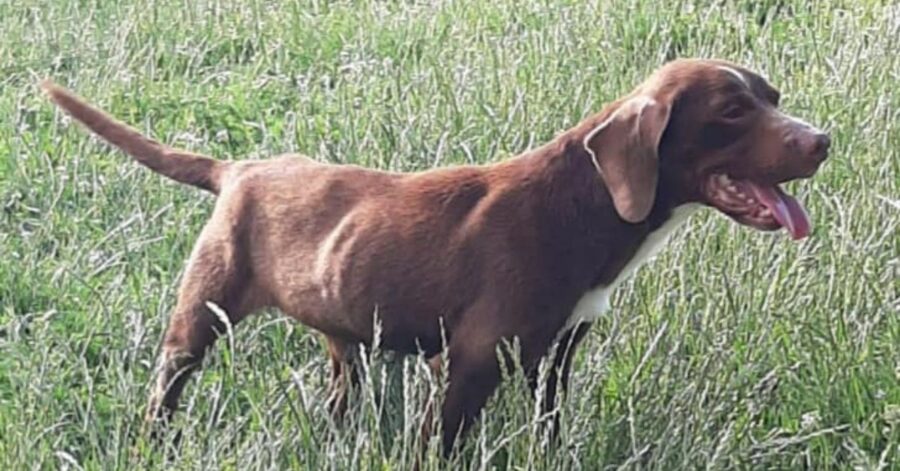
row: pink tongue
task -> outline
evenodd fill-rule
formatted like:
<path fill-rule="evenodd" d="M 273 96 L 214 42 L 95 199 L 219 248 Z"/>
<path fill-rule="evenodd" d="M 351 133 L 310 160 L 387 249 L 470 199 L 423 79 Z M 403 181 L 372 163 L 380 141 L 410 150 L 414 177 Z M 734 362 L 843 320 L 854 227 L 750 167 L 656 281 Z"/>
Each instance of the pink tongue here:
<path fill-rule="evenodd" d="M 782 191 L 777 185 L 769 187 L 764 187 L 750 183 L 757 199 L 765 205 L 773 214 L 776 220 L 784 227 L 788 230 L 794 240 L 798 240 L 806 237 L 810 234 L 811 225 L 805 211 L 796 199 Z"/>

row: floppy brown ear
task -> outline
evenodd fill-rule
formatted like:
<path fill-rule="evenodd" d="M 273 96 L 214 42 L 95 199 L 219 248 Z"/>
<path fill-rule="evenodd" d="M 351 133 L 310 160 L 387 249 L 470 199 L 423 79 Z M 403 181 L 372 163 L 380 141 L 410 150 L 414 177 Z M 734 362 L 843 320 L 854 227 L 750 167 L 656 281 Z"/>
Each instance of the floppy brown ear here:
<path fill-rule="evenodd" d="M 638 95 L 623 102 L 611 116 L 591 131 L 584 140 L 584 145 L 590 154 L 613 199 L 614 206 L 622 219 L 632 223 L 643 221 L 648 215 L 654 203 L 658 174 L 658 151 L 660 140 L 670 118 L 670 106 L 659 102 L 649 96 Z"/>

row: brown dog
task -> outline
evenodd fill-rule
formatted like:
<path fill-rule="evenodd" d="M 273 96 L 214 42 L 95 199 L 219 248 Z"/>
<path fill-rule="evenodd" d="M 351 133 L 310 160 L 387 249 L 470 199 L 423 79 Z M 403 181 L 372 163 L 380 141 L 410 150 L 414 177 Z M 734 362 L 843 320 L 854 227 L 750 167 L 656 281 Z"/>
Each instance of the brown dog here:
<path fill-rule="evenodd" d="M 326 335 L 332 360 L 338 415 L 347 407 L 343 392 L 351 377 L 352 347 L 372 343 L 375 315 L 381 323 L 382 346 L 404 353 L 423 353 L 437 369 L 439 353 L 445 348 L 449 359 L 448 386 L 442 412 L 445 453 L 472 422 L 497 384 L 500 376 L 496 346 L 505 339 L 519 338 L 522 364 L 534 379 L 538 362 L 557 340 L 562 345 L 577 345 L 591 321 L 606 310 L 612 289 L 653 253 L 698 204 L 714 207 L 738 222 L 764 231 L 785 227 L 795 239 L 807 236 L 811 227 L 799 203 L 780 189 L 778 183 L 813 175 L 828 153 L 829 136 L 777 110 L 779 93 L 760 76 L 733 64 L 709 60 L 678 60 L 663 67 L 633 91 L 545 145 L 498 164 L 440 169 L 411 174 L 388 173 L 356 167 L 323 164 L 296 155 L 264 161 L 223 162 L 158 144 L 94 108 L 64 89 L 46 82 L 43 87 L 53 100 L 73 117 L 156 172 L 218 195 L 215 211 L 199 237 L 185 274 L 164 342 L 158 377 L 150 402 L 150 418 L 165 417 L 174 410 L 190 370 L 197 366 L 224 326 L 208 303 L 221 307 L 233 324 L 262 307 L 273 306 Z M 544 407 L 553 408 L 558 383 L 566 384 L 573 348 L 566 348 L 554 357 Z"/>

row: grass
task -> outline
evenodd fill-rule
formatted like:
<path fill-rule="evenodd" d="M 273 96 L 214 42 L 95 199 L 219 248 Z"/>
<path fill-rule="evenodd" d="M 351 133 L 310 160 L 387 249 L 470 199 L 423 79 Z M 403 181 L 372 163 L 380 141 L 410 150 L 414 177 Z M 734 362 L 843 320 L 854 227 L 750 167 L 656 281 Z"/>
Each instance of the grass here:
<path fill-rule="evenodd" d="M 610 314 L 595 325 L 577 358 L 559 446 L 549 446 L 520 379 L 513 373 L 453 463 L 430 457 L 425 469 L 646 469 L 707 468 L 900 469 L 900 54 L 900 8 L 883 1 L 561 1 L 535 0 L 357 1 L 0 0 L 0 464 L 2 469 L 408 469 L 415 455 L 417 425 L 432 382 L 421 360 L 376 353 L 368 362 L 368 382 L 354 398 L 352 419 L 340 429 L 330 421 L 324 407 L 328 374 L 324 348 L 315 333 L 274 313 L 262 314 L 236 329 L 232 342 L 221 342 L 187 391 L 179 426 L 185 435 L 174 457 L 151 449 L 138 433 L 154 360 L 184 261 L 212 203 L 198 192 L 166 182 L 68 123 L 36 91 L 39 78 L 52 77 L 164 141 L 226 158 L 250 159 L 298 151 L 322 160 L 398 170 L 415 170 L 460 163 L 497 161 L 541 143 L 616 97 L 669 58 L 688 56 L 726 57 L 763 72 L 784 91 L 784 108 L 832 131 L 833 157 L 814 180 L 792 185 L 813 216 L 814 234 L 801 243 L 739 227 L 709 210 L 695 217 L 658 258 L 617 291 Z"/>

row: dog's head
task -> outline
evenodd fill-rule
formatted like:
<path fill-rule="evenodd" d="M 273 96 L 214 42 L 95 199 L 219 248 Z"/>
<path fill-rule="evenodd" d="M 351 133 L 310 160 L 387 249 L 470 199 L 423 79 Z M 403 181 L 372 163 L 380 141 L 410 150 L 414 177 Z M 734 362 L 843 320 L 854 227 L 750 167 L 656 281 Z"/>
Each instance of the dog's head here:
<path fill-rule="evenodd" d="M 779 187 L 780 183 L 813 175 L 827 156 L 830 143 L 828 135 L 806 123 L 779 111 L 779 92 L 759 75 L 731 63 L 708 60 L 679 60 L 662 67 L 632 93 L 613 104 L 605 119 L 587 134 L 584 143 L 609 190 L 618 214 L 628 222 L 640 222 L 646 218 L 653 206 L 662 183 L 676 203 L 699 202 L 713 207 L 740 223 L 762 230 L 786 228 L 796 240 L 810 233 L 810 224 L 802 206 Z"/>

